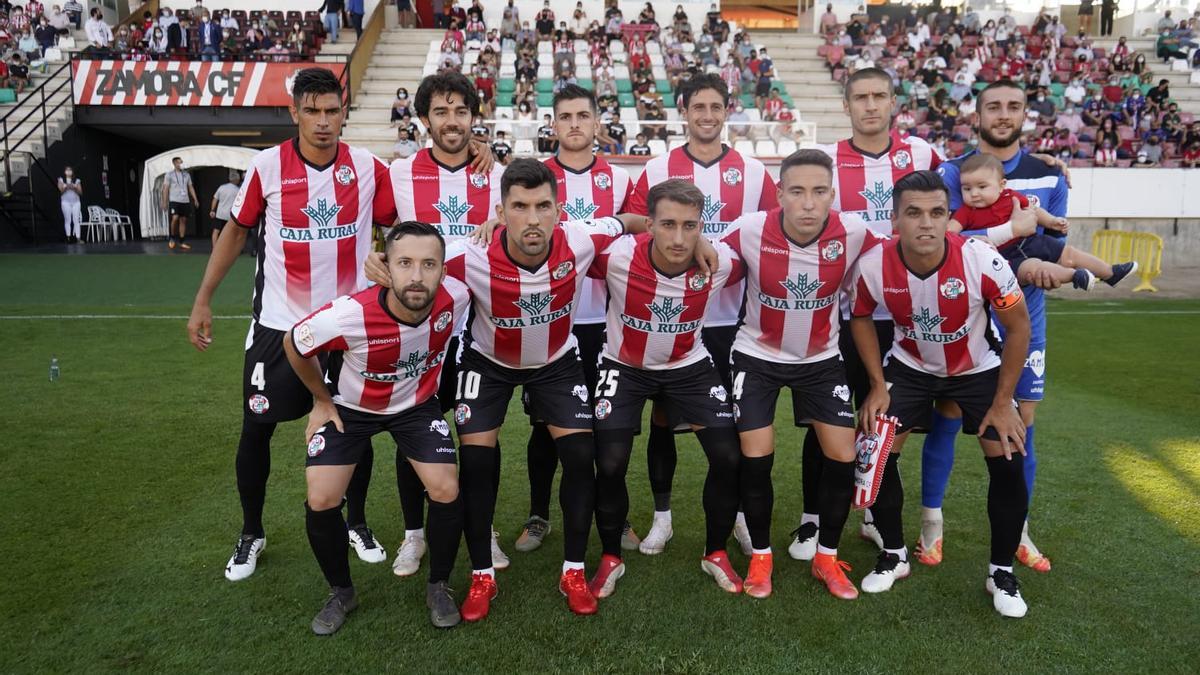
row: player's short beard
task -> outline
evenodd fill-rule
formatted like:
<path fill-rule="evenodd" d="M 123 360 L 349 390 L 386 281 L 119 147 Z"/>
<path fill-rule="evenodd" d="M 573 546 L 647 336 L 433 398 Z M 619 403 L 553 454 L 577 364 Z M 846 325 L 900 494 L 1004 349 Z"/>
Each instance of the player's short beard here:
<path fill-rule="evenodd" d="M 410 285 L 399 291 L 393 289 L 393 293 L 399 302 L 407 309 L 414 312 L 419 312 L 426 309 L 432 304 L 434 297 L 433 291 L 421 285 Z M 408 291 L 417 289 L 420 288 L 424 293 L 423 300 L 418 302 L 410 301 Z"/>
<path fill-rule="evenodd" d="M 446 132 L 444 127 L 439 129 L 437 134 L 432 134 L 432 139 L 434 143 L 439 149 L 448 154 L 456 154 L 464 150 L 470 142 L 471 138 L 469 130 L 461 129 L 456 129 L 462 140 L 461 144 L 457 147 L 452 147 L 446 144 L 441 135 Z"/>
<path fill-rule="evenodd" d="M 1021 134 L 1019 125 L 1013 125 L 1011 136 L 1005 139 L 1000 138 L 991 133 L 990 129 L 986 128 L 981 124 L 979 127 L 979 135 L 981 139 L 990 146 L 994 148 L 1007 148 L 1018 142 Z"/>

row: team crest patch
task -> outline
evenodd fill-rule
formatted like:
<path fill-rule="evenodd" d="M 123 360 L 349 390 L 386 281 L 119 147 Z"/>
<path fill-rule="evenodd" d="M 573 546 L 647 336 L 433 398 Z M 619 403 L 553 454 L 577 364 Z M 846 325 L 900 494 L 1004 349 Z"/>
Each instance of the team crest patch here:
<path fill-rule="evenodd" d="M 324 437 L 320 435 L 314 435 L 308 444 L 307 449 L 307 453 L 308 457 L 315 457 L 321 454 L 325 448 L 326 441 Z"/>
<path fill-rule="evenodd" d="M 438 419 L 431 421 L 430 430 L 438 433 L 443 436 L 449 436 L 449 427 L 446 421 L 441 419 Z"/>
<path fill-rule="evenodd" d="M 603 420 L 609 417 L 612 411 L 612 404 L 608 399 L 602 398 L 597 403 L 595 407 L 595 417 L 599 420 Z"/>
<path fill-rule="evenodd" d="M 602 173 L 598 173 L 593 176 L 594 185 L 601 190 L 608 190 L 611 185 L 611 178 L 606 174 Z"/>
<path fill-rule="evenodd" d="M 343 164 L 338 167 L 335 173 L 335 180 L 341 185 L 346 186 L 351 184 L 354 180 L 354 173 L 351 167 Z"/>
<path fill-rule="evenodd" d="M 256 414 L 262 414 L 268 411 L 270 406 L 268 398 L 260 394 L 255 394 L 248 400 L 249 409 Z"/>
<path fill-rule="evenodd" d="M 435 332 L 440 332 L 446 329 L 452 319 L 451 311 L 444 311 L 436 319 L 433 327 Z"/>
<path fill-rule="evenodd" d="M 688 279 L 688 287 L 693 291 L 699 291 L 703 289 L 707 283 L 708 279 L 707 275 L 701 273 L 693 276 Z"/>
<path fill-rule="evenodd" d="M 470 406 L 464 403 L 461 403 L 456 406 L 454 415 L 455 423 L 460 426 L 465 424 L 471 419 L 471 411 Z"/>
<path fill-rule="evenodd" d="M 822 257 L 825 261 L 830 262 L 836 261 L 844 252 L 845 248 L 842 242 L 837 240 L 833 240 L 828 242 L 822 249 Z"/>
<path fill-rule="evenodd" d="M 305 322 L 296 327 L 294 335 L 297 343 L 305 347 L 312 348 L 315 341 L 308 323 Z"/>
<path fill-rule="evenodd" d="M 901 150 L 893 154 L 892 161 L 896 168 L 900 169 L 904 169 L 911 165 L 912 161 L 911 155 L 907 151 Z"/>
<path fill-rule="evenodd" d="M 949 277 L 944 283 L 940 285 L 939 290 L 942 296 L 949 300 L 954 300 L 965 292 L 966 289 L 963 281 L 954 277 Z"/>
<path fill-rule="evenodd" d="M 736 168 L 728 168 L 722 175 L 722 179 L 725 184 L 732 186 L 736 185 L 742 181 L 742 172 Z"/>
<path fill-rule="evenodd" d="M 485 174 L 473 173 L 470 176 L 470 181 L 473 186 L 478 189 L 484 188 L 488 183 L 488 178 Z"/>
<path fill-rule="evenodd" d="M 723 385 L 718 385 L 710 388 L 709 396 L 721 402 L 725 402 L 727 399 L 727 392 Z"/>
<path fill-rule="evenodd" d="M 556 266 L 553 270 L 551 275 L 554 280 L 561 280 L 567 276 L 574 267 L 573 263 L 569 261 L 565 261 Z"/>
<path fill-rule="evenodd" d="M 847 385 L 837 385 L 833 390 L 833 395 L 844 402 L 848 402 L 850 398 L 850 392 Z"/>

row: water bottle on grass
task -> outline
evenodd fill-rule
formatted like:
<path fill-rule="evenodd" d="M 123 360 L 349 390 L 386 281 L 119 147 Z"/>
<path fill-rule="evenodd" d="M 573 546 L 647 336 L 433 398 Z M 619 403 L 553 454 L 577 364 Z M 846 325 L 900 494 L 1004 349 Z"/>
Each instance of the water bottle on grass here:
<path fill-rule="evenodd" d="M 49 381 L 54 382 L 58 380 L 60 375 L 60 369 L 57 357 L 52 357 L 49 368 Z"/>

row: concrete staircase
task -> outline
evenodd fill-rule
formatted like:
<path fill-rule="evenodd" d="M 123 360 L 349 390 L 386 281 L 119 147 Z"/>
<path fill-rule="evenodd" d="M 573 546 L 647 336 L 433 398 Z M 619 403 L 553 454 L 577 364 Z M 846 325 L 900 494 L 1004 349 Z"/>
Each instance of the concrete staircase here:
<path fill-rule="evenodd" d="M 341 136 L 345 142 L 371 150 L 382 159 L 390 161 L 396 134 L 390 123 L 390 112 L 397 88 L 406 87 L 413 97 L 422 78 L 430 42 L 443 36 L 440 30 L 394 28 L 384 30 L 376 46 L 362 82 L 354 85 L 358 93 L 352 98 L 350 114 Z"/>
<path fill-rule="evenodd" d="M 815 122 L 817 126 L 817 143 L 831 143 L 849 136 L 851 131 L 849 121 L 842 110 L 842 90 L 840 84 L 833 81 L 823 59 L 817 55 L 817 49 L 824 41 L 821 37 L 808 32 L 755 30 L 751 32 L 751 38 L 755 43 L 766 47 L 778 73 L 793 100 L 802 122 Z"/>
<path fill-rule="evenodd" d="M 50 143 L 62 140 L 64 131 L 71 125 L 73 118 L 73 108 L 71 100 L 70 68 L 63 68 L 63 63 L 50 63 L 47 73 L 32 71 L 30 84 L 16 102 L 0 105 L 0 116 L 4 121 L 0 126 L 0 136 L 4 137 L 8 145 L 8 162 L 4 161 L 5 144 L 0 143 L 0 191 L 7 192 L 16 181 L 28 176 L 33 160 L 45 158 L 47 134 Z M 62 102 L 60 109 L 44 118 L 40 109 L 44 95 L 47 111 Z"/>

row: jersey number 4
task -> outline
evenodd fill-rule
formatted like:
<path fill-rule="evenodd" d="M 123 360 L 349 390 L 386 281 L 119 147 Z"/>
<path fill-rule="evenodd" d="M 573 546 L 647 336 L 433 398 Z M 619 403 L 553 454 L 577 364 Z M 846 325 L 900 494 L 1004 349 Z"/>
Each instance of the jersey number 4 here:
<path fill-rule="evenodd" d="M 255 387 L 260 391 L 264 391 L 266 386 L 264 362 L 256 362 L 253 369 L 250 379 L 250 384 Z"/>

